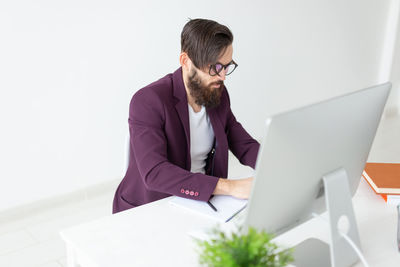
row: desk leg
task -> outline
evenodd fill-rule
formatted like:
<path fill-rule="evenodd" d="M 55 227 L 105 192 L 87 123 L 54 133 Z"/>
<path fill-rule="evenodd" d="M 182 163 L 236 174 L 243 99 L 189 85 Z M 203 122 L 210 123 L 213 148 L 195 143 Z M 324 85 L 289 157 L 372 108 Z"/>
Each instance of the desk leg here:
<path fill-rule="evenodd" d="M 67 242 L 66 242 L 67 266 L 68 267 L 80 267 L 80 265 L 78 264 L 75 251 L 72 245 Z"/>

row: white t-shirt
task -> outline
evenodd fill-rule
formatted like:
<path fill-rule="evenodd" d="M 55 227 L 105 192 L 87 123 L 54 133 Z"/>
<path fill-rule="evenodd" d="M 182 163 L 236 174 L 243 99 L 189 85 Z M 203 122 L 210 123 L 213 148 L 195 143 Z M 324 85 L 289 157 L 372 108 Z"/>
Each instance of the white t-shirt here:
<path fill-rule="evenodd" d="M 207 155 L 211 150 L 213 145 L 214 139 L 214 132 L 208 115 L 204 106 L 202 106 L 201 110 L 196 113 L 188 103 L 189 114 L 190 132 L 190 142 L 191 164 L 191 172 L 196 173 L 205 173 L 205 168 Z"/>

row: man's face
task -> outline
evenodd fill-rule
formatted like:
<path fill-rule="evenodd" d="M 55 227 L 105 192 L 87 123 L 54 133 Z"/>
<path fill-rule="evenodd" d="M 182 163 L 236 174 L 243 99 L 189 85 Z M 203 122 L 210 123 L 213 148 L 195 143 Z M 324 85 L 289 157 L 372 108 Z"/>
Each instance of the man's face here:
<path fill-rule="evenodd" d="M 195 101 L 196 104 L 206 106 L 204 107 L 210 108 L 218 106 L 220 102 L 220 98 L 224 87 L 225 71 L 221 71 L 219 75 L 211 76 L 209 73 L 209 66 L 203 70 L 197 69 L 193 64 L 189 72 L 187 81 L 188 81 L 187 85 L 189 89 L 191 95 Z M 232 60 L 233 49 L 231 44 L 222 56 L 218 60 L 219 63 L 226 64 L 230 63 Z"/>

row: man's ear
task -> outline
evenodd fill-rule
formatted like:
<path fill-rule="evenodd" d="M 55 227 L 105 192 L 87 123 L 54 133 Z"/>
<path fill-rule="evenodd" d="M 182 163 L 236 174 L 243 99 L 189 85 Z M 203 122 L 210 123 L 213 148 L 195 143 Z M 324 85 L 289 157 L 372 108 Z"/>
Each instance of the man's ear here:
<path fill-rule="evenodd" d="M 186 52 L 182 52 L 179 57 L 179 60 L 180 64 L 185 71 L 189 71 L 191 63 L 191 61 Z"/>

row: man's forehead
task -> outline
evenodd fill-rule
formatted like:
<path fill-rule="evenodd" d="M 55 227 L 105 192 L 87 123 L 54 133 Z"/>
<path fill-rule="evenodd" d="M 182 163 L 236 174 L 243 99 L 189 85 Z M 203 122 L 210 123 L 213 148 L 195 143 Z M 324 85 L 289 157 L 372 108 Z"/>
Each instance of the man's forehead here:
<path fill-rule="evenodd" d="M 219 59 L 216 63 L 219 63 L 223 65 L 227 65 L 233 61 L 232 57 L 228 60 L 223 58 Z"/>
<path fill-rule="evenodd" d="M 219 57 L 217 63 L 222 63 L 220 64 L 226 65 L 230 63 L 233 59 L 232 57 L 233 53 L 233 49 L 232 44 L 225 49 L 225 50 L 222 56 Z"/>

